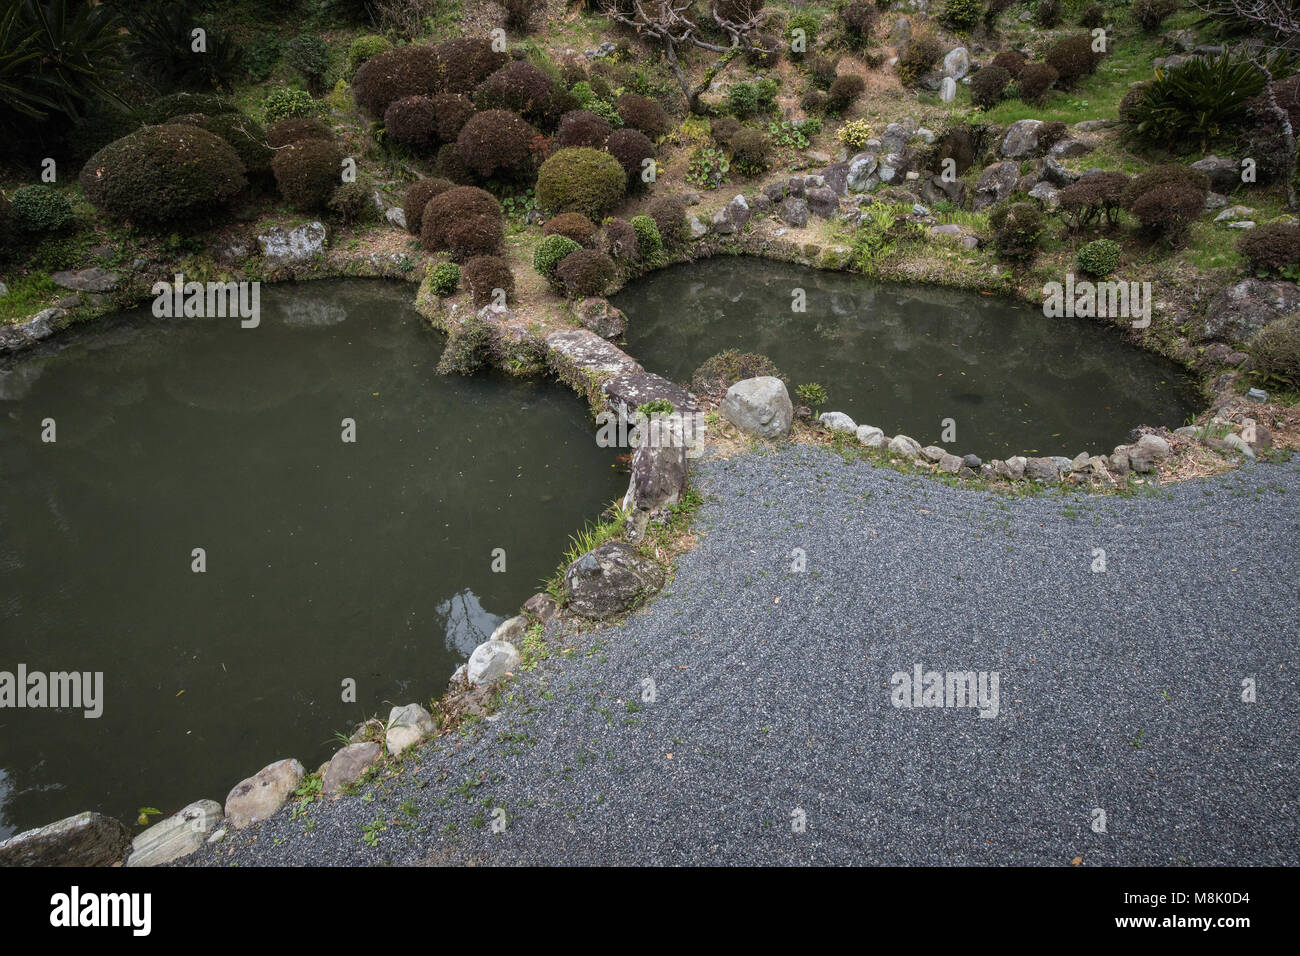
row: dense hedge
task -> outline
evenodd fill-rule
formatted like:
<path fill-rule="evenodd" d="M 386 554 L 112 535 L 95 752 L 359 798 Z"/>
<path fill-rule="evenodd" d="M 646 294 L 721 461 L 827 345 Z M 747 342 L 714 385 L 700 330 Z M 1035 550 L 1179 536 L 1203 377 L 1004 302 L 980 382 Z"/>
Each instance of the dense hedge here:
<path fill-rule="evenodd" d="M 420 179 L 406 188 L 403 198 L 403 212 L 408 231 L 419 236 L 421 230 L 423 211 L 429 200 L 436 195 L 454 188 L 455 184 L 448 180 L 435 177 Z"/>
<path fill-rule="evenodd" d="M 509 110 L 515 112 L 536 124 L 545 122 L 553 91 L 553 81 L 545 72 L 525 61 L 513 61 L 489 75 L 474 91 L 473 100 L 479 110 Z"/>
<path fill-rule="evenodd" d="M 567 112 L 561 117 L 555 139 L 559 147 L 587 147 L 597 149 L 604 148 L 613 130 L 608 122 L 590 111 L 580 109 Z"/>
<path fill-rule="evenodd" d="M 426 205 L 421 217 L 421 241 L 426 250 L 434 252 L 446 250 L 457 260 L 498 253 L 502 244 L 504 231 L 500 205 L 492 195 L 477 187 L 460 186 L 434 196 Z"/>
<path fill-rule="evenodd" d="M 861 96 L 865 90 L 865 80 L 859 74 L 842 74 L 835 77 L 828 90 L 827 108 L 833 111 L 842 112 Z"/>
<path fill-rule="evenodd" d="M 471 100 L 461 94 L 439 94 L 432 97 L 435 116 L 435 130 L 438 141 L 442 143 L 455 143 L 465 124 L 475 113 L 475 107 Z"/>
<path fill-rule="evenodd" d="M 469 94 L 493 73 L 505 66 L 509 59 L 506 53 L 493 50 L 491 40 L 486 37 L 463 37 L 442 42 L 436 46 L 437 66 L 440 83 L 437 87 L 444 92 Z"/>
<path fill-rule="evenodd" d="M 272 168 L 278 190 L 289 204 L 302 211 L 313 211 L 325 208 L 341 181 L 343 153 L 334 142 L 318 140 L 302 140 L 277 150 L 272 162 Z"/>
<path fill-rule="evenodd" d="M 88 160 L 79 177 L 84 195 L 90 203 L 110 216 L 140 225 L 154 226 L 186 222 L 222 211 L 247 185 L 243 164 L 235 150 L 217 135 L 194 126 L 173 124 L 145 127 L 106 146 Z"/>
<path fill-rule="evenodd" d="M 542 231 L 544 236 L 556 234 L 568 237 L 583 246 L 590 245 L 596 233 L 596 227 L 588 217 L 580 213 L 572 212 L 560 214 L 546 221 Z"/>
<path fill-rule="evenodd" d="M 427 45 L 408 45 L 381 53 L 364 62 L 357 71 L 352 82 L 353 95 L 358 105 L 377 119 L 382 119 L 389 105 L 396 100 L 409 96 L 430 94 L 440 89 L 443 76 L 439 54 L 435 48 Z"/>
<path fill-rule="evenodd" d="M 514 276 L 508 261 L 498 256 L 478 256 L 469 260 L 463 270 L 463 275 L 472 295 L 475 307 L 481 307 L 492 302 L 497 289 L 503 290 L 506 303 L 514 297 Z"/>
<path fill-rule="evenodd" d="M 430 147 L 435 141 L 435 107 L 431 98 L 424 95 L 413 95 L 395 100 L 386 108 L 383 119 L 386 135 L 397 143 L 419 148 Z"/>
<path fill-rule="evenodd" d="M 992 228 L 996 248 L 1002 258 L 1014 260 L 1028 260 L 1033 258 L 1039 246 L 1040 239 L 1045 227 L 1044 216 L 1038 206 L 1032 203 L 1005 203 L 996 207 L 990 215 L 989 221 Z"/>
<path fill-rule="evenodd" d="M 998 66 L 990 66 L 977 72 L 971 80 L 970 89 L 972 101 L 975 105 L 983 109 L 990 109 L 1001 99 L 1012 78 L 1010 72 Z"/>
<path fill-rule="evenodd" d="M 333 141 L 333 135 L 329 128 L 318 118 L 287 118 L 272 124 L 267 131 L 267 144 L 275 149 L 303 140 L 314 139 Z"/>
<path fill-rule="evenodd" d="M 989 66 L 998 67 L 1005 70 L 1014 78 L 1018 78 L 1027 64 L 1025 56 L 1014 50 L 1003 50 L 994 56 Z"/>
<path fill-rule="evenodd" d="M 73 220 L 73 210 L 69 200 L 49 185 L 26 185 L 15 190 L 9 205 L 9 219 L 17 230 L 30 233 L 52 232 L 60 230 Z"/>
<path fill-rule="evenodd" d="M 269 180 L 271 176 L 271 162 L 273 154 L 267 131 L 260 123 L 240 113 L 220 113 L 216 114 L 202 114 L 185 120 L 190 123 L 219 136 L 231 146 L 239 156 L 250 179 Z"/>
<path fill-rule="evenodd" d="M 656 139 L 667 134 L 672 128 L 672 123 L 664 109 L 657 103 L 643 96 L 632 93 L 626 93 L 618 98 L 615 105 L 619 116 L 626 126 L 638 130 L 651 139 Z"/>
<path fill-rule="evenodd" d="M 742 129 L 731 138 L 732 159 L 734 168 L 743 174 L 748 176 L 759 175 L 768 168 L 771 151 L 771 142 L 767 134 L 759 129 L 746 127 Z"/>
<path fill-rule="evenodd" d="M 530 170 L 532 161 L 530 145 L 538 134 L 537 130 L 517 115 L 507 110 L 489 110 L 473 115 L 462 129 L 457 140 L 458 153 L 468 169 L 485 180 L 494 176 L 519 177 Z"/>
<path fill-rule="evenodd" d="M 1238 240 L 1237 249 L 1248 260 L 1253 271 L 1263 274 L 1284 274 L 1296 270 L 1300 265 L 1300 226 L 1274 223 L 1262 226 L 1247 232 Z"/>
<path fill-rule="evenodd" d="M 629 191 L 635 191 L 644 188 L 647 184 L 643 178 L 645 160 L 654 158 L 655 152 L 651 140 L 643 133 L 635 129 L 624 129 L 615 131 L 609 135 L 605 148 L 623 167 L 627 175 Z"/>
<path fill-rule="evenodd" d="M 627 175 L 619 161 L 609 154 L 592 149 L 579 147 L 559 150 L 543 163 L 539 170 L 536 185 L 536 198 L 541 208 L 558 212 L 574 211 L 583 213 L 593 220 L 600 219 L 606 211 L 623 198 L 627 185 Z"/>

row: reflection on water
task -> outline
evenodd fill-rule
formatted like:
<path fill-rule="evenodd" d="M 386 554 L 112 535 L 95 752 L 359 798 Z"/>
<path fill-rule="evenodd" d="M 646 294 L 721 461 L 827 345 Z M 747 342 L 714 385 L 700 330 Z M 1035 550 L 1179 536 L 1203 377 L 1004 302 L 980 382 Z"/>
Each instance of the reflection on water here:
<path fill-rule="evenodd" d="M 261 326 L 242 330 L 237 320 L 158 320 L 146 310 L 111 318 L 0 365 L 0 669 L 104 671 L 104 715 L 92 721 L 70 711 L 0 710 L 0 836 L 92 808 L 132 821 L 141 805 L 171 811 L 203 796 L 221 801 L 235 783 L 273 760 L 294 755 L 312 769 L 331 754 L 331 735 L 396 704 L 438 696 L 454 668 L 550 574 L 573 533 L 619 495 L 625 480 L 596 445 L 584 403 L 566 389 L 497 378 L 444 378 L 434 372 L 444 338 L 422 327 L 405 286 L 359 280 L 264 288 Z M 40 442 L 42 420 L 57 421 L 57 443 Z M 357 442 L 341 442 L 342 419 L 356 420 Z M 506 573 L 490 571 L 494 548 L 506 549 Z M 190 571 L 195 547 L 206 549 L 206 573 Z M 342 702 L 341 685 L 356 680 L 357 702 Z"/>

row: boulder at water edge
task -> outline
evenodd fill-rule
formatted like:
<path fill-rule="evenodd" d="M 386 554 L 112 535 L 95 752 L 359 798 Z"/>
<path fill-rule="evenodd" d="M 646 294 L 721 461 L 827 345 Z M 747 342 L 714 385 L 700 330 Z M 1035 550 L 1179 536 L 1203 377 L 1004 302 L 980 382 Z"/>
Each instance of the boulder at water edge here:
<path fill-rule="evenodd" d="M 578 558 L 566 570 L 564 580 L 569 594 L 571 611 L 591 619 L 603 619 L 627 611 L 638 599 L 662 587 L 664 579 L 662 570 L 652 561 L 642 556 L 625 542 L 613 541 L 602 545 Z"/>

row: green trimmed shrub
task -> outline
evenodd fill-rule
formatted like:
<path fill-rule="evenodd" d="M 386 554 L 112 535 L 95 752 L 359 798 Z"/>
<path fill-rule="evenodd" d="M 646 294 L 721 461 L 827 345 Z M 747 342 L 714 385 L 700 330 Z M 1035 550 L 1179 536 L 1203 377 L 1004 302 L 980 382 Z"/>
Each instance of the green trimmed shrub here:
<path fill-rule="evenodd" d="M 427 148 L 436 141 L 435 119 L 435 108 L 431 98 L 422 94 L 393 100 L 384 113 L 385 135 L 397 143 L 418 148 Z"/>
<path fill-rule="evenodd" d="M 79 176 L 84 196 L 91 204 L 109 216 L 145 227 L 194 221 L 221 212 L 247 185 L 243 164 L 235 150 L 219 136 L 194 126 L 170 124 L 159 126 L 147 126 L 104 147 L 88 160 Z"/>
<path fill-rule="evenodd" d="M 233 148 L 243 163 L 248 177 L 262 181 L 269 181 L 271 177 L 271 160 L 274 152 L 268 141 L 268 133 L 258 122 L 242 114 L 232 113 L 194 116 L 192 124 L 219 136 Z"/>
<path fill-rule="evenodd" d="M 666 135 L 672 130 L 672 124 L 665 110 L 657 103 L 643 96 L 633 93 L 625 93 L 617 99 L 615 104 L 618 114 L 626 126 L 639 131 L 653 140 Z"/>
<path fill-rule="evenodd" d="M 378 211 L 373 198 L 374 184 L 369 177 L 358 176 L 355 180 L 340 184 L 334 191 L 328 203 L 329 210 L 340 218 L 345 226 L 361 223 L 371 222 L 377 219 Z"/>
<path fill-rule="evenodd" d="M 1257 274 L 1268 275 L 1280 275 L 1294 279 L 1300 266 L 1300 226 L 1275 223 L 1261 226 L 1244 234 L 1237 242 L 1237 249 L 1248 261 L 1252 270 Z"/>
<path fill-rule="evenodd" d="M 280 120 L 267 129 L 267 142 L 270 147 L 276 149 L 298 141 L 314 139 L 333 141 L 334 137 L 330 129 L 321 120 L 314 118 L 291 118 Z"/>
<path fill-rule="evenodd" d="M 586 147 L 596 149 L 603 149 L 613 130 L 608 122 L 590 111 L 580 109 L 567 112 L 561 117 L 555 138 L 556 144 L 561 147 Z"/>
<path fill-rule="evenodd" d="M 454 188 L 455 184 L 448 180 L 435 177 L 430 177 L 418 180 L 407 187 L 403 196 L 403 213 L 408 231 L 416 235 L 421 234 L 422 217 L 423 211 L 429 200 L 439 194 Z"/>
<path fill-rule="evenodd" d="M 596 227 L 590 219 L 581 213 L 571 212 L 557 215 L 546 221 L 542 230 L 544 236 L 559 235 L 567 237 L 582 246 L 590 245 L 596 234 Z"/>
<path fill-rule="evenodd" d="M 1042 211 L 1033 203 L 1016 202 L 1001 204 L 994 209 L 988 220 L 993 230 L 995 247 L 1003 259 L 1026 261 L 1032 259 L 1038 250 L 1040 238 L 1045 228 L 1045 219 Z"/>
<path fill-rule="evenodd" d="M 341 182 L 343 154 L 335 143 L 319 140 L 302 140 L 277 150 L 271 164 L 278 191 L 291 206 L 303 211 L 317 211 L 325 208 Z"/>
<path fill-rule="evenodd" d="M 1077 251 L 1076 262 L 1080 270 L 1086 274 L 1100 278 L 1110 276 L 1118 266 L 1122 255 L 1122 248 L 1119 243 L 1108 239 L 1098 239 L 1085 244 Z"/>
<path fill-rule="evenodd" d="M 330 56 L 328 46 L 321 37 L 309 34 L 301 34 L 290 41 L 286 49 L 285 57 L 290 66 L 299 72 L 306 81 L 309 89 L 315 95 L 319 95 L 323 88 L 324 79 L 330 65 Z"/>
<path fill-rule="evenodd" d="M 983 109 L 990 109 L 1000 101 L 1012 78 L 1011 74 L 1005 69 L 995 66 L 989 66 L 977 72 L 971 80 L 970 87 L 972 103 Z"/>
<path fill-rule="evenodd" d="M 944 0 L 943 7 L 939 15 L 940 20 L 951 29 L 958 31 L 965 31 L 976 25 L 980 20 L 983 13 L 983 7 L 982 0 Z"/>
<path fill-rule="evenodd" d="M 430 291 L 435 295 L 441 297 L 446 297 L 454 294 L 459 286 L 461 275 L 461 269 L 457 264 L 449 262 L 444 262 L 431 266 L 428 274 Z"/>
<path fill-rule="evenodd" d="M 482 307 L 494 301 L 496 289 L 502 289 L 507 304 L 514 297 L 514 276 L 508 261 L 498 256 L 479 256 L 471 259 L 466 263 L 463 272 L 467 284 L 472 295 L 475 307 Z"/>
<path fill-rule="evenodd" d="M 765 78 L 753 81 L 742 81 L 734 83 L 728 91 L 727 108 L 735 117 L 744 118 L 770 109 L 774 104 L 779 87 L 776 81 L 769 78 Z"/>
<path fill-rule="evenodd" d="M 16 189 L 10 201 L 9 217 L 14 227 L 20 231 L 31 233 L 54 232 L 62 229 L 73 220 L 73 209 L 68 199 L 49 185 L 26 185 Z"/>
<path fill-rule="evenodd" d="M 648 257 L 653 255 L 662 249 L 663 243 L 656 223 L 653 218 L 647 215 L 639 215 L 631 218 L 630 223 L 635 231 L 637 238 L 638 249 L 643 257 Z"/>
<path fill-rule="evenodd" d="M 160 97 L 144 108 L 142 115 L 143 122 L 148 125 L 161 125 L 178 116 L 193 114 L 214 114 L 239 112 L 233 101 L 226 97 L 217 95 L 185 92 L 177 92 Z"/>
<path fill-rule="evenodd" d="M 267 123 L 272 124 L 287 118 L 308 117 L 316 115 L 318 106 L 307 91 L 284 87 L 277 87 L 268 93 L 263 104 L 263 114 Z"/>
<path fill-rule="evenodd" d="M 533 258 L 533 267 L 536 272 L 549 280 L 553 279 L 556 268 L 564 258 L 582 248 L 579 243 L 564 235 L 556 233 L 544 237 L 535 248 Z"/>
<path fill-rule="evenodd" d="M 566 256 L 555 269 L 555 276 L 569 298 L 576 299 L 604 295 L 616 273 L 615 263 L 607 255 L 595 250 L 581 249 Z"/>
<path fill-rule="evenodd" d="M 1300 389 L 1300 314 L 1292 314 L 1270 322 L 1253 335 L 1245 349 L 1251 357 L 1250 372 L 1265 385 L 1290 389 Z"/>
<path fill-rule="evenodd" d="M 425 249 L 432 252 L 447 250 L 455 260 L 460 261 L 477 256 L 498 254 L 503 243 L 504 227 L 500 204 L 492 195 L 477 187 L 460 186 L 435 195 L 426 205 L 421 217 L 421 242 Z"/>
<path fill-rule="evenodd" d="M 818 15 L 805 10 L 794 13 L 788 18 L 785 31 L 786 45 L 793 59 L 799 60 L 815 49 L 817 38 L 821 23 Z M 801 36 L 795 31 L 802 31 L 803 49 L 795 49 L 795 40 Z"/>
<path fill-rule="evenodd" d="M 362 64 L 376 56 L 392 49 L 391 43 L 384 36 L 373 34 L 369 34 L 354 38 L 349 45 L 347 53 L 348 75 L 353 76 Z"/>
<path fill-rule="evenodd" d="M 623 198 L 627 187 L 627 174 L 617 159 L 609 154 L 588 148 L 577 147 L 558 150 L 541 165 L 538 173 L 535 192 L 538 204 L 544 209 L 559 212 L 575 211 L 585 213 L 592 221 L 602 218 L 604 213 Z"/>
<path fill-rule="evenodd" d="M 475 114 L 466 122 L 457 139 L 457 149 L 467 168 L 479 177 L 486 179 L 496 176 L 507 178 L 520 177 L 530 170 L 533 158 L 529 147 L 538 131 L 517 115 L 506 110 L 488 110 Z"/>

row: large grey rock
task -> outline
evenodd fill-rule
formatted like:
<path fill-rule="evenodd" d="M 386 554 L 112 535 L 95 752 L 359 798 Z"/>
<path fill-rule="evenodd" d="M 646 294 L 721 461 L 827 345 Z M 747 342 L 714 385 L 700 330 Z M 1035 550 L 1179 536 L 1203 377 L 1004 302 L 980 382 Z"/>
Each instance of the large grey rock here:
<path fill-rule="evenodd" d="M 604 619 L 627 611 L 642 597 L 661 588 L 664 582 L 663 572 L 654 562 L 642 556 L 632 547 L 622 541 L 610 541 L 581 556 L 566 569 L 564 580 L 569 597 L 569 606 L 573 612 L 590 619 Z"/>
<path fill-rule="evenodd" d="M 190 804 L 177 813 L 162 820 L 145 830 L 132 841 L 130 854 L 125 865 L 129 867 L 158 866 L 191 854 L 202 845 L 209 832 L 222 822 L 224 815 L 221 805 L 213 800 L 203 799 Z"/>
<path fill-rule="evenodd" d="M 1171 455 L 1171 448 L 1168 442 L 1163 437 L 1153 434 L 1144 434 L 1138 440 L 1136 447 L 1150 452 L 1151 456 L 1156 459 L 1165 459 Z"/>
<path fill-rule="evenodd" d="M 475 685 L 489 684 L 513 672 L 518 668 L 521 658 L 519 650 L 512 644 L 503 641 L 489 640 L 478 645 L 470 656 L 467 667 L 466 677 L 469 683 Z"/>
<path fill-rule="evenodd" d="M 822 186 L 807 189 L 805 201 L 812 215 L 825 219 L 835 218 L 839 211 L 838 197 L 832 189 Z"/>
<path fill-rule="evenodd" d="M 696 240 L 703 238 L 708 232 L 708 227 L 697 215 L 691 214 L 688 217 L 688 224 L 691 239 Z"/>
<path fill-rule="evenodd" d="M 545 341 L 550 353 L 548 357 L 552 369 L 563 378 L 566 372 L 574 371 L 603 378 L 631 371 L 642 371 L 641 365 L 615 346 L 591 331 L 584 329 L 555 332 L 546 337 Z"/>
<path fill-rule="evenodd" d="M 653 401 L 670 401 L 676 412 L 694 412 L 700 409 L 698 401 L 683 387 L 659 375 L 640 370 L 621 373 L 607 380 L 601 387 L 609 409 L 616 414 L 621 413 L 631 420 L 639 407 Z"/>
<path fill-rule="evenodd" d="M 515 643 L 524 635 L 528 626 L 528 620 L 525 615 L 519 614 L 503 620 L 493 631 L 490 637 L 491 641 Z"/>
<path fill-rule="evenodd" d="M 435 732 L 436 726 L 431 715 L 420 705 L 415 702 L 400 707 L 395 706 L 390 710 L 385 737 L 385 745 L 389 755 L 396 755 Z"/>
<path fill-rule="evenodd" d="M 867 425 L 859 425 L 855 433 L 859 442 L 870 447 L 880 447 L 885 444 L 883 430 L 875 426 Z"/>
<path fill-rule="evenodd" d="M 1002 201 L 1012 194 L 1020 177 L 1019 164 L 1012 162 L 1000 162 L 989 165 L 983 172 L 978 182 L 972 207 L 977 211 Z"/>
<path fill-rule="evenodd" d="M 779 377 L 761 376 L 740 381 L 730 387 L 719 409 L 721 416 L 745 433 L 769 439 L 783 438 L 789 433 L 793 419 L 793 406 L 785 384 Z"/>
<path fill-rule="evenodd" d="M 1060 478 L 1060 465 L 1051 457 L 1033 457 L 1026 459 L 1024 470 L 1024 477 L 1041 482 L 1058 482 Z"/>
<path fill-rule="evenodd" d="M 1014 456 L 1004 461 L 998 461 L 994 462 L 996 472 L 998 476 L 1014 481 L 1019 481 L 1024 477 L 1027 460 L 1024 456 Z"/>
<path fill-rule="evenodd" d="M 848 177 L 849 165 L 846 161 L 841 163 L 835 163 L 824 168 L 821 173 L 826 185 L 830 189 L 838 196 L 845 196 L 848 191 Z"/>
<path fill-rule="evenodd" d="M 654 418 L 641 429 L 641 441 L 633 455 L 629 485 L 623 500 L 623 507 L 626 511 L 651 513 L 678 503 L 686 481 L 689 444 L 692 439 L 700 437 L 688 434 L 681 415 Z"/>
<path fill-rule="evenodd" d="M 886 153 L 895 153 L 902 152 L 909 137 L 907 129 L 898 123 L 889 123 L 880 137 L 882 151 Z"/>
<path fill-rule="evenodd" d="M 1202 319 L 1194 324 L 1195 337 L 1202 340 L 1219 340 L 1231 343 L 1245 341 L 1270 321 L 1300 309 L 1300 286 L 1288 281 L 1272 281 L 1249 278 L 1222 289 L 1207 305 Z"/>
<path fill-rule="evenodd" d="M 1049 156 L 1058 160 L 1082 156 L 1096 149 L 1098 142 L 1095 137 L 1069 136 L 1055 142 L 1048 151 Z"/>
<path fill-rule="evenodd" d="M 90 267 L 77 270 L 55 272 L 50 277 L 51 281 L 60 287 L 80 292 L 105 293 L 113 291 L 119 283 L 119 276 L 97 267 Z"/>
<path fill-rule="evenodd" d="M 335 753 L 329 762 L 323 775 L 323 791 L 328 794 L 333 794 L 360 779 L 367 769 L 381 758 L 383 749 L 377 741 L 363 741 L 348 744 Z"/>
<path fill-rule="evenodd" d="M 900 434 L 893 437 L 888 443 L 889 452 L 912 459 L 919 458 L 922 448 L 920 444 L 909 436 Z"/>
<path fill-rule="evenodd" d="M 1080 175 L 1066 169 L 1060 162 L 1050 156 L 1045 158 L 1039 172 L 1039 180 L 1047 182 L 1056 187 L 1061 188 L 1070 185 L 1079 180 Z"/>
<path fill-rule="evenodd" d="M 1044 181 L 1038 183 L 1028 192 L 1028 196 L 1039 201 L 1046 210 L 1055 210 L 1059 204 L 1059 190 L 1048 182 Z"/>
<path fill-rule="evenodd" d="M 965 47 L 958 46 L 947 53 L 944 57 L 942 63 L 942 69 L 945 77 L 950 77 L 955 80 L 961 80 L 970 71 L 971 65 L 969 53 Z"/>
<path fill-rule="evenodd" d="M 108 866 L 121 861 L 131 842 L 129 832 L 121 822 L 96 812 L 87 811 L 68 817 L 45 826 L 20 833 L 0 843 L 0 867 L 75 867 Z"/>
<path fill-rule="evenodd" d="M 610 339 L 619 337 L 625 332 L 627 324 L 626 316 L 622 311 L 613 306 L 604 297 L 588 297 L 576 303 L 574 311 L 579 323 L 586 329 L 595 333 L 603 338 Z"/>
<path fill-rule="evenodd" d="M 1241 172 L 1236 160 L 1210 155 L 1191 164 L 1191 168 L 1202 172 L 1209 178 L 1212 190 L 1221 193 L 1229 193 L 1241 184 Z"/>
<path fill-rule="evenodd" d="M 276 266 L 307 263 L 317 256 L 324 254 L 327 235 L 326 227 L 319 220 L 289 228 L 276 226 L 256 237 L 262 256 L 271 265 Z"/>
<path fill-rule="evenodd" d="M 804 199 L 791 196 L 783 200 L 777 210 L 777 216 L 784 222 L 797 228 L 802 228 L 807 225 L 810 214 L 808 202 Z"/>
<path fill-rule="evenodd" d="M 1043 125 L 1042 121 L 1034 119 L 1023 119 L 1010 124 L 1001 140 L 1000 149 L 1001 156 L 1011 159 L 1022 159 L 1031 156 L 1039 149 L 1039 133 Z"/>
<path fill-rule="evenodd" d="M 299 785 L 305 772 L 301 763 L 295 759 L 289 758 L 272 763 L 253 776 L 242 781 L 231 790 L 225 801 L 225 815 L 230 826 L 240 829 L 269 818 L 283 805 Z"/>
<path fill-rule="evenodd" d="M 854 193 L 866 192 L 878 181 L 874 176 L 878 163 L 877 154 L 870 152 L 863 152 L 855 155 L 848 162 L 846 181 L 848 191 Z"/>
<path fill-rule="evenodd" d="M 817 420 L 828 429 L 833 432 L 856 433 L 857 425 L 849 415 L 836 411 L 822 413 Z"/>
<path fill-rule="evenodd" d="M 885 154 L 880 157 L 876 170 L 876 175 L 882 183 L 897 183 L 903 181 L 907 172 L 908 162 L 904 153 L 893 152 Z"/>
<path fill-rule="evenodd" d="M 522 605 L 522 610 L 543 623 L 548 622 L 558 611 L 558 605 L 554 599 L 544 592 L 537 592 Z"/>
<path fill-rule="evenodd" d="M 951 77 L 943 77 L 940 83 L 939 92 L 940 101 L 946 103 L 950 103 L 954 101 L 956 96 L 956 81 Z"/>
<path fill-rule="evenodd" d="M 727 208 L 730 212 L 732 221 L 738 231 L 749 222 L 752 214 L 746 198 L 738 193 L 728 204 Z"/>

